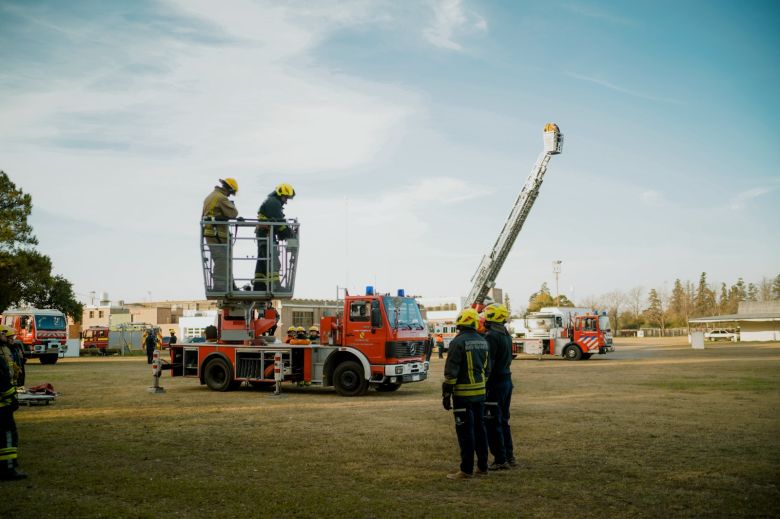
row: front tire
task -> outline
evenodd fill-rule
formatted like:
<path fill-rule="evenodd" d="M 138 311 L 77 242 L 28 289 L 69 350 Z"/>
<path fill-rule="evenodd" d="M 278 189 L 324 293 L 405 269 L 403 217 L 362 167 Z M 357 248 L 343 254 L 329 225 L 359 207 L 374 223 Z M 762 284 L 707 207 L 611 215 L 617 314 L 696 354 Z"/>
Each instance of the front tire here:
<path fill-rule="evenodd" d="M 401 386 L 401 384 L 395 383 L 383 383 L 375 387 L 377 392 L 393 392 L 398 390 Z"/>
<path fill-rule="evenodd" d="M 582 352 L 580 348 L 575 344 L 570 344 L 564 348 L 563 353 L 563 357 L 567 360 L 581 360 L 582 356 Z"/>
<path fill-rule="evenodd" d="M 232 369 L 228 362 L 224 358 L 217 357 L 207 362 L 204 369 L 204 381 L 209 388 L 215 391 L 225 392 L 237 387 L 233 380 Z"/>
<path fill-rule="evenodd" d="M 338 365 L 334 372 L 334 386 L 337 392 L 342 396 L 350 397 L 363 395 L 367 392 L 368 386 L 368 382 L 365 378 L 362 366 L 358 363 L 354 361 L 345 361 Z"/>
<path fill-rule="evenodd" d="M 40 357 L 40 363 L 43 364 L 56 364 L 58 360 L 59 356 L 58 354 L 45 354 Z"/>

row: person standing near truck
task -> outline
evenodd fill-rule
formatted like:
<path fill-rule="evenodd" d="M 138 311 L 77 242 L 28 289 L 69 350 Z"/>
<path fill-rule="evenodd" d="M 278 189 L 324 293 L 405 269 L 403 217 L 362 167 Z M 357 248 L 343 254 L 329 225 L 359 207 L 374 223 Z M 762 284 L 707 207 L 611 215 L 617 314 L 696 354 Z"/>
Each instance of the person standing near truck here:
<path fill-rule="evenodd" d="M 512 339 L 505 326 L 509 313 L 506 307 L 500 304 L 491 304 L 484 310 L 486 332 L 484 336 L 489 345 L 490 365 L 490 373 L 486 381 L 485 423 L 490 451 L 494 457 L 494 463 L 489 467 L 491 471 L 508 469 L 516 464 L 513 452 L 513 442 L 509 423 L 511 398 L 513 387 L 510 367 L 512 360 Z"/>
<path fill-rule="evenodd" d="M 485 383 L 488 372 L 489 347 L 485 339 L 476 331 L 479 319 L 478 313 L 472 307 L 462 310 L 456 320 L 457 336 L 451 341 L 444 371 L 445 379 L 442 386 L 442 402 L 444 409 L 453 411 L 461 458 L 460 471 L 446 475 L 450 479 L 468 479 L 474 477 L 474 454 L 477 458 L 477 476 L 486 476 L 488 472 L 488 447 L 483 419 L 485 396 Z"/>
<path fill-rule="evenodd" d="M 157 345 L 157 339 L 156 334 L 154 329 L 149 329 L 146 336 L 145 343 L 147 358 L 147 363 L 152 365 L 153 359 L 153 355 Z"/>
<path fill-rule="evenodd" d="M 18 433 L 14 419 L 14 412 L 18 409 L 17 390 L 17 378 L 22 369 L 14 360 L 11 343 L 15 335 L 15 330 L 2 326 L 0 330 L 0 480 L 17 480 L 27 478 L 26 474 L 18 470 Z"/>

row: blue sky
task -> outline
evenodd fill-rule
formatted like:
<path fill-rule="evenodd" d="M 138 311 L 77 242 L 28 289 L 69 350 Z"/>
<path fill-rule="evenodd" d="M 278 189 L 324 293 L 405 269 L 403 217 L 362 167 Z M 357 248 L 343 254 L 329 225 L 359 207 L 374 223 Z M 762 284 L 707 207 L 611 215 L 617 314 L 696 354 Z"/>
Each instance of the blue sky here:
<path fill-rule="evenodd" d="M 552 283 L 552 260 L 562 260 L 561 291 L 580 299 L 636 286 L 661 288 L 707 271 L 711 282 L 755 281 L 780 273 L 780 185 L 778 139 L 778 10 L 774 2 L 540 2 L 421 1 L 215 2 L 184 0 L 132 2 L 0 2 L 0 167 L 35 200 L 33 222 L 42 249 L 84 298 L 92 290 L 123 300 L 202 298 L 196 225 L 202 200 L 219 177 L 234 176 L 241 184 L 236 206 L 249 218 L 275 184 L 291 182 L 300 194 L 286 209 L 303 223 L 298 297 L 333 297 L 337 285 L 360 289 L 367 284 L 434 297 L 467 294 L 470 277 L 496 237 L 541 148 L 541 129 L 547 121 L 557 121 L 565 135 L 564 153 L 552 160 L 539 198 L 497 282 L 519 303 L 545 281 Z"/>

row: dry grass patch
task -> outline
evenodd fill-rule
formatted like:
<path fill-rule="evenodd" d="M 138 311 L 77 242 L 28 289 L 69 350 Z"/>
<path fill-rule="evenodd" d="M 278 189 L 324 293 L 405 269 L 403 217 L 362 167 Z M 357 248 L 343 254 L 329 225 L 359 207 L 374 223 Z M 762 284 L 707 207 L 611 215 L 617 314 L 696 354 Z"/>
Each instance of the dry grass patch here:
<path fill-rule="evenodd" d="M 517 516 L 540 517 L 779 516 L 780 425 L 780 345 L 720 344 L 695 352 L 678 340 L 660 343 L 649 339 L 619 346 L 620 352 L 582 362 L 525 359 L 514 362 L 513 431 L 521 468 L 477 481 L 451 482 L 443 475 L 457 468 L 457 450 L 451 415 L 440 408 L 440 384 L 443 362 L 434 357 L 431 379 L 390 394 L 370 393 L 364 398 L 346 399 L 327 389 L 289 387 L 281 399 L 257 389 L 215 394 L 191 380 L 163 378 L 166 395 L 149 395 L 150 369 L 142 358 L 68 359 L 52 367 L 29 363 L 29 383 L 52 382 L 63 394 L 53 406 L 23 409 L 16 415 L 22 440 L 22 466 L 32 476 L 27 482 L 2 484 L 11 491 L 0 502 L 1 517 L 278 517 L 434 517 Z"/>

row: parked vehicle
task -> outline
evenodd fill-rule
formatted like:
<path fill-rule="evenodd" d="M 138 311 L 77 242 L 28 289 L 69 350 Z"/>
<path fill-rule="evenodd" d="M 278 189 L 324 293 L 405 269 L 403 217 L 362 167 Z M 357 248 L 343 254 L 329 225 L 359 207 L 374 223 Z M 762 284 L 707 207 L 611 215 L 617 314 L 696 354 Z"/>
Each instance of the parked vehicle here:
<path fill-rule="evenodd" d="M 614 350 L 613 341 L 608 317 L 605 312 L 601 314 L 591 309 L 568 307 L 547 307 L 526 316 L 526 327 L 528 331 L 523 341 L 523 353 L 560 355 L 569 360 L 589 359 L 594 353 L 603 354 Z"/>
<path fill-rule="evenodd" d="M 725 340 L 736 342 L 738 339 L 738 334 L 732 331 L 725 329 L 715 329 L 705 333 L 705 339 L 710 341 Z"/>
<path fill-rule="evenodd" d="M 42 364 L 55 364 L 60 355 L 67 351 L 67 320 L 65 315 L 58 310 L 48 309 L 25 308 L 27 309 L 9 309 L 2 313 L 2 321 L 5 326 L 13 327 L 16 331 L 16 340 L 22 344 L 25 358 L 39 358 Z"/>

